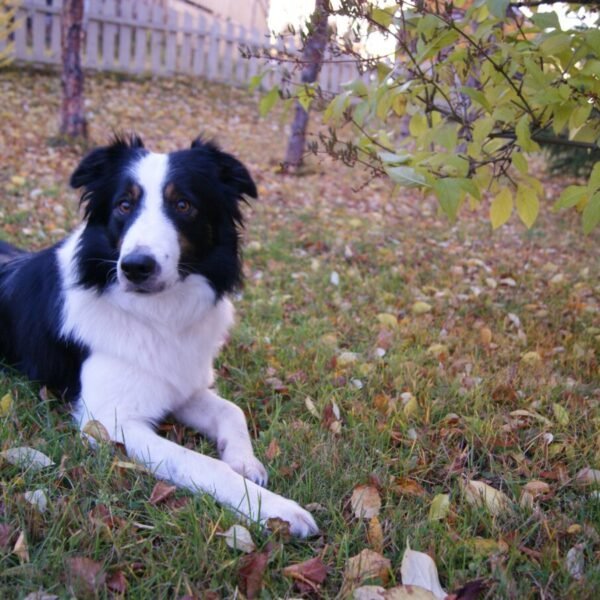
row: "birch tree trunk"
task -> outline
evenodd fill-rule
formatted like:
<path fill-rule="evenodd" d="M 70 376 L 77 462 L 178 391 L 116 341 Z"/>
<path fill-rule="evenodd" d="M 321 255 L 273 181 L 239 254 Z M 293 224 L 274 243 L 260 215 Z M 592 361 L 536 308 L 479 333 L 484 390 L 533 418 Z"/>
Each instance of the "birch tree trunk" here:
<path fill-rule="evenodd" d="M 81 64 L 81 53 L 83 25 L 84 0 L 63 0 L 63 4 L 61 16 L 61 44 L 62 74 L 61 78 L 62 98 L 60 134 L 72 138 L 87 138 L 87 124 L 84 113 L 84 100 L 83 96 L 84 76 Z"/>
<path fill-rule="evenodd" d="M 301 83 L 306 84 L 316 82 L 322 66 L 324 52 L 328 39 L 328 28 L 327 23 L 329 12 L 329 0 L 316 0 L 315 9 L 311 17 L 310 29 L 307 35 L 302 55 L 303 67 L 301 74 Z M 302 164 L 308 123 L 308 113 L 296 99 L 294 116 L 284 162 L 284 168 L 296 167 Z"/>

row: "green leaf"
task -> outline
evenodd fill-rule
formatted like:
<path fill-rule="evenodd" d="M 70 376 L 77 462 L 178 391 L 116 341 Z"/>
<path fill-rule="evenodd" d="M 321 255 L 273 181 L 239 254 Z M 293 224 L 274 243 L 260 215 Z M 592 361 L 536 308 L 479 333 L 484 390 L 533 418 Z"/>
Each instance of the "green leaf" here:
<path fill-rule="evenodd" d="M 389 7 L 385 9 L 374 7 L 370 15 L 372 20 L 377 24 L 386 29 L 392 24 L 393 20 L 393 15 L 395 11 L 395 7 Z M 390 8 L 394 9 L 390 11 Z"/>
<path fill-rule="evenodd" d="M 345 91 L 335 97 L 330 103 L 323 114 L 323 118 L 325 122 L 332 120 L 335 122 L 339 121 L 349 103 L 349 100 L 351 93 L 350 91 Z"/>
<path fill-rule="evenodd" d="M 252 92 L 254 91 L 261 86 L 263 80 L 268 70 L 264 70 L 264 71 L 258 74 L 251 77 L 249 84 L 249 91 Z"/>
<path fill-rule="evenodd" d="M 537 217 L 539 210 L 539 201 L 535 192 L 533 189 L 527 186 L 520 185 L 517 189 L 515 205 L 519 216 L 528 229 L 531 228 Z"/>
<path fill-rule="evenodd" d="M 587 190 L 585 186 L 571 185 L 564 189 L 559 198 L 553 206 L 553 210 L 557 211 L 557 210 L 574 207 L 580 203 L 587 195 Z"/>
<path fill-rule="evenodd" d="M 487 112 L 491 112 L 491 107 L 485 95 L 481 91 L 471 87 L 463 86 L 460 91 L 462 93 L 470 97 L 474 101 L 483 107 Z"/>
<path fill-rule="evenodd" d="M 504 19 L 506 16 L 506 14 L 510 0 L 486 0 L 486 5 L 490 13 L 494 16 L 500 19 Z"/>
<path fill-rule="evenodd" d="M 582 212 L 582 220 L 583 230 L 586 235 L 590 233 L 600 222 L 600 192 L 596 192 L 589 200 Z"/>
<path fill-rule="evenodd" d="M 508 221 L 513 211 L 513 197 L 511 192 L 508 188 L 504 188 L 500 192 L 492 201 L 490 207 L 490 218 L 493 229 L 496 229 Z"/>
<path fill-rule="evenodd" d="M 306 86 L 302 86 L 298 91 L 297 95 L 297 99 L 300 104 L 307 113 L 309 109 L 314 97 L 314 92 L 312 88 Z"/>
<path fill-rule="evenodd" d="M 393 181 L 405 187 L 418 187 L 426 184 L 425 178 L 420 174 L 416 172 L 414 168 L 406 166 L 397 166 L 393 167 L 386 167 L 386 171 Z"/>
<path fill-rule="evenodd" d="M 411 159 L 411 155 L 407 153 L 402 154 L 398 154 L 389 152 L 379 152 L 378 155 L 382 162 L 390 164 L 400 164 L 405 163 Z"/>
<path fill-rule="evenodd" d="M 588 181 L 587 189 L 590 195 L 600 188 L 600 162 L 596 162 L 593 168 Z"/>
<path fill-rule="evenodd" d="M 453 178 L 449 177 L 436 180 L 433 186 L 434 191 L 438 199 L 441 208 L 451 221 L 455 221 L 459 207 L 465 194 L 461 178 Z"/>
<path fill-rule="evenodd" d="M 534 14 L 530 17 L 534 24 L 541 29 L 554 29 L 561 30 L 560 23 L 557 13 L 553 11 L 547 12 Z"/>
<path fill-rule="evenodd" d="M 445 519 L 449 512 L 450 508 L 450 494 L 437 494 L 433 499 L 430 505 L 428 520 L 430 521 L 441 520 Z"/>
<path fill-rule="evenodd" d="M 514 152 L 511 157 L 512 163 L 519 172 L 523 175 L 527 174 L 528 170 L 528 164 L 526 159 L 523 154 L 524 153 L 518 152 Z"/>
<path fill-rule="evenodd" d="M 264 96 L 261 99 L 259 103 L 259 113 L 261 117 L 265 117 L 270 111 L 273 107 L 279 98 L 279 90 L 277 86 L 275 86 Z"/>
<path fill-rule="evenodd" d="M 519 120 L 516 126 L 515 131 L 518 144 L 524 151 L 528 152 L 539 151 L 539 145 L 531 139 L 530 128 L 530 121 L 528 115 L 523 115 Z"/>
<path fill-rule="evenodd" d="M 540 46 L 540 50 L 544 54 L 552 56 L 557 56 L 571 48 L 571 36 L 566 33 L 556 32 L 548 35 Z"/>

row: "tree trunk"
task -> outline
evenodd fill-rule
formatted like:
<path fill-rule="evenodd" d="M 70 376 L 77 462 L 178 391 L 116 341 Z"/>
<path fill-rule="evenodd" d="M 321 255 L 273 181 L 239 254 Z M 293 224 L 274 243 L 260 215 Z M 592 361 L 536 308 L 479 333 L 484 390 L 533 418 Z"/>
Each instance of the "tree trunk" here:
<path fill-rule="evenodd" d="M 301 82 L 305 84 L 312 83 L 317 80 L 322 65 L 324 53 L 328 38 L 328 28 L 327 23 L 329 11 L 329 0 L 316 0 L 315 9 L 311 17 L 310 29 L 307 35 L 302 55 L 303 67 L 301 74 Z M 308 122 L 308 113 L 296 99 L 294 117 L 291 128 L 291 132 L 284 161 L 284 167 L 296 167 L 302 164 L 306 138 L 306 133 Z"/>
<path fill-rule="evenodd" d="M 84 101 L 83 96 L 84 76 L 81 64 L 81 52 L 83 24 L 84 0 L 63 0 L 63 4 L 61 16 L 61 46 L 62 68 L 61 84 L 63 93 L 62 100 L 60 134 L 72 138 L 87 138 L 87 124 L 84 114 Z"/>

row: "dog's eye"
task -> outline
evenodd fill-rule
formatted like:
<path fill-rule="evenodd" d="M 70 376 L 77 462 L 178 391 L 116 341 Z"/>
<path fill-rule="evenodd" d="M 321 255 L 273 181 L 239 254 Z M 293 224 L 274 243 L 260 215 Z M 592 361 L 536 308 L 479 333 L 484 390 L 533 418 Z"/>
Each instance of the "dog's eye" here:
<path fill-rule="evenodd" d="M 120 214 L 125 215 L 129 214 L 133 208 L 133 204 L 131 200 L 128 198 L 122 198 L 118 203 L 116 207 L 117 210 Z"/>
<path fill-rule="evenodd" d="M 178 199 L 175 203 L 174 207 L 177 212 L 181 214 L 189 214 L 191 211 L 192 207 L 190 202 L 184 199 Z"/>

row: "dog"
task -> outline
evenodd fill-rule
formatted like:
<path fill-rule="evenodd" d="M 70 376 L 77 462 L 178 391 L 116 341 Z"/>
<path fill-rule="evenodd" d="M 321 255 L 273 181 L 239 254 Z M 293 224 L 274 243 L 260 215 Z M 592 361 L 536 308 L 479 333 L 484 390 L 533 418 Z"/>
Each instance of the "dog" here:
<path fill-rule="evenodd" d="M 82 431 L 90 420 L 102 424 L 113 441 L 123 444 L 129 456 L 152 470 L 156 476 L 188 490 L 212 494 L 217 502 L 263 525 L 269 518 L 279 518 L 290 523 L 290 533 L 304 538 L 319 531 L 311 514 L 293 501 L 265 489 L 268 474 L 254 454 L 243 410 L 214 391 L 213 363 L 234 321 L 234 309 L 228 297 L 241 283 L 240 233 L 244 222 L 240 206 L 245 197 L 257 198 L 256 186 L 244 164 L 212 142 L 198 138 L 186 149 L 164 154 L 149 152 L 138 135 L 118 136 L 85 156 L 72 174 L 69 185 L 82 190 L 83 222 L 59 244 L 35 253 L 24 252 L 4 242 L 0 244 L 0 356 L 3 362 L 72 401 L 72 414 Z M 220 460 L 189 450 L 158 435 L 154 430 L 168 415 L 216 442 Z"/>

